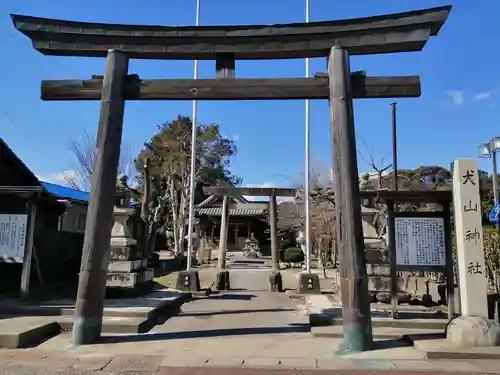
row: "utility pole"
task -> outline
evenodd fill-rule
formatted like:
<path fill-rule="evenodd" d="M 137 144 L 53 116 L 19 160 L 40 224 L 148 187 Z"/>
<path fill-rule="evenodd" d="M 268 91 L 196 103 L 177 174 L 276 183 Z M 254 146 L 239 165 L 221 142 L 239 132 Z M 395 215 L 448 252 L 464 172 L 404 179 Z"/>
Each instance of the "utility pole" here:
<path fill-rule="evenodd" d="M 397 124 L 396 120 L 397 102 L 391 103 L 392 109 L 392 138 L 393 160 L 393 189 L 398 192 L 398 175 L 397 152 Z M 397 205 L 396 203 L 395 208 L 397 212 Z"/>
<path fill-rule="evenodd" d="M 150 247 L 151 245 L 150 236 L 149 207 L 150 203 L 151 191 L 150 166 L 150 159 L 146 158 L 144 162 L 144 188 L 142 200 L 141 205 L 141 217 L 144 223 L 143 244 L 143 257 L 148 260 L 152 250 Z"/>

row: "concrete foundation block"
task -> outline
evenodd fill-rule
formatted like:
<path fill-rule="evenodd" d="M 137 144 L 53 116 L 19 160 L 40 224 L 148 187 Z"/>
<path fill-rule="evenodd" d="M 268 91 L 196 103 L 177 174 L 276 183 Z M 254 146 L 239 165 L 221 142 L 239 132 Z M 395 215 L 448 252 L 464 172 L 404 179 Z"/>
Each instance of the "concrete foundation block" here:
<path fill-rule="evenodd" d="M 146 264 L 147 266 L 147 259 L 145 263 L 143 260 L 139 259 L 137 260 L 123 261 L 117 260 L 119 261 L 111 260 L 109 261 L 108 270 L 111 272 L 131 272 L 142 268 Z"/>
<path fill-rule="evenodd" d="M 475 316 L 460 316 L 451 321 L 447 328 L 447 339 L 453 344 L 460 347 L 491 347 L 500 346 L 500 324 L 492 320 L 483 317 Z"/>
<path fill-rule="evenodd" d="M 230 290 L 230 278 L 229 271 L 225 270 L 218 272 L 215 285 L 217 290 Z"/>
<path fill-rule="evenodd" d="M 270 274 L 269 279 L 269 291 L 274 292 L 282 292 L 283 290 L 283 282 L 281 273 L 278 271 L 274 271 Z"/>
<path fill-rule="evenodd" d="M 305 272 L 299 274 L 297 290 L 297 293 L 308 294 L 320 294 L 321 292 L 319 276 L 315 273 L 309 273 Z"/>
<path fill-rule="evenodd" d="M 112 245 L 110 249 L 110 258 L 109 256 L 110 261 L 116 260 L 127 261 L 136 259 L 140 257 L 140 253 L 138 245 L 122 246 L 116 245 Z"/>
<path fill-rule="evenodd" d="M 176 289 L 187 292 L 195 292 L 201 290 L 200 284 L 200 280 L 198 272 L 196 270 L 192 270 L 188 271 L 179 271 L 176 285 Z"/>
<path fill-rule="evenodd" d="M 153 277 L 154 271 L 153 269 L 141 269 L 143 270 L 132 272 L 118 272 L 108 271 L 107 276 L 106 287 L 132 288 L 138 285 L 137 284 L 151 281 Z"/>

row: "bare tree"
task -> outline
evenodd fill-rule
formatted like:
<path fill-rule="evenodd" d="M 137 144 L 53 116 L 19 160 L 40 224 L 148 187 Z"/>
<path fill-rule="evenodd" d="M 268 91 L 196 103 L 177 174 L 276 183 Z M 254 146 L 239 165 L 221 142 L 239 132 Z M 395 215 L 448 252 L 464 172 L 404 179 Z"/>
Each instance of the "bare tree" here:
<path fill-rule="evenodd" d="M 331 168 L 327 168 L 321 162 L 317 161 L 312 166 L 310 172 L 310 189 L 311 203 L 310 207 L 311 221 L 311 245 L 322 267 L 325 278 L 329 260 L 336 257 L 336 240 L 335 221 L 336 217 L 332 179 L 332 173 Z M 302 217 L 305 211 L 304 206 L 305 199 L 304 190 L 304 182 L 294 184 L 298 192 L 297 203 L 298 207 L 298 211 Z M 302 181 L 304 181 L 304 173 L 302 173 Z"/>
<path fill-rule="evenodd" d="M 363 153 L 359 152 L 358 153 L 363 161 L 365 163 L 373 169 L 377 174 L 377 189 L 382 189 L 382 179 L 383 173 L 392 168 L 392 164 L 385 165 L 385 156 L 380 159 L 379 163 L 375 162 L 374 151 L 374 147 L 369 147 L 366 142 L 362 140 L 367 156 L 363 155 Z"/>
<path fill-rule="evenodd" d="M 69 186 L 75 189 L 85 191 L 90 191 L 92 180 L 92 174 L 97 151 L 95 145 L 95 139 L 85 131 L 81 139 L 69 139 L 68 146 L 76 161 L 76 166 L 71 173 L 67 173 L 64 177 Z M 122 145 L 120 156 L 119 168 L 118 169 L 117 174 L 121 176 L 127 176 L 129 181 L 133 179 L 135 170 L 129 147 Z"/>

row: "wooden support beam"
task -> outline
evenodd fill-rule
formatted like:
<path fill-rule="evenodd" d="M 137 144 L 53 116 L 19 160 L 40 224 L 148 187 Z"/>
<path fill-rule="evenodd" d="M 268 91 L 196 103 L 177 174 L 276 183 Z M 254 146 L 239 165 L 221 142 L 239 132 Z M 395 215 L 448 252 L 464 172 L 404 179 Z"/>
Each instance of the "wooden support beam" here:
<path fill-rule="evenodd" d="M 343 329 L 344 340 L 342 349 L 346 351 L 363 351 L 372 349 L 373 342 L 370 312 L 370 303 L 368 291 L 368 281 L 366 269 L 363 236 L 360 195 L 359 190 L 353 109 L 353 103 L 351 94 L 349 54 L 346 48 L 334 47 L 331 52 L 328 66 L 330 90 L 330 121 L 333 155 L 333 169 L 336 211 L 337 215 L 336 230 L 339 248 L 340 264 L 339 270 L 342 305 Z"/>
<path fill-rule="evenodd" d="M 43 191 L 43 187 L 39 186 L 0 186 L 0 194 L 22 194 L 31 195 L 37 193 L 42 193 Z"/>
<path fill-rule="evenodd" d="M 216 61 L 216 78 L 235 78 L 235 60 L 234 53 L 224 53 L 217 55 Z"/>
<path fill-rule="evenodd" d="M 22 267 L 20 291 L 20 298 L 28 298 L 30 291 L 30 284 L 32 264 L 34 239 L 36 219 L 36 210 L 37 206 L 38 194 L 31 196 L 28 201 L 26 206 L 27 216 L 27 222 L 25 246 Z"/>
<path fill-rule="evenodd" d="M 279 268 L 279 243 L 278 228 L 277 205 L 277 198 L 275 193 L 270 196 L 269 207 L 269 219 L 271 242 L 272 268 L 272 272 L 278 272 Z"/>
<path fill-rule="evenodd" d="M 219 244 L 218 267 L 219 272 L 226 268 L 226 260 L 227 242 L 228 232 L 229 210 L 229 198 L 226 194 L 223 198 L 223 202 L 221 220 L 220 231 Z"/>
<path fill-rule="evenodd" d="M 116 182 L 120 153 L 125 102 L 123 92 L 128 70 L 128 57 L 122 52 L 110 49 L 106 62 L 96 146 L 97 152 L 93 168 L 89 207 L 87 213 L 81 266 L 80 270 L 73 329 L 73 345 L 87 345 L 95 341 L 101 334 L 108 262 L 109 256 L 111 231 L 113 224 L 113 215 L 114 199 L 116 192 Z"/>
<path fill-rule="evenodd" d="M 203 79 L 162 79 L 142 80 L 136 75 L 128 75 L 125 87 L 125 100 L 275 100 L 298 99 L 328 99 L 329 95 L 328 78 L 320 73 L 314 78 L 260 79 L 247 78 Z M 419 76 L 368 77 L 358 74 L 352 74 L 351 81 L 353 98 L 383 98 L 418 97 L 421 93 L 420 80 Z M 46 80 L 41 83 L 41 99 L 46 100 L 100 100 L 103 80 L 98 75 L 89 80 Z"/>

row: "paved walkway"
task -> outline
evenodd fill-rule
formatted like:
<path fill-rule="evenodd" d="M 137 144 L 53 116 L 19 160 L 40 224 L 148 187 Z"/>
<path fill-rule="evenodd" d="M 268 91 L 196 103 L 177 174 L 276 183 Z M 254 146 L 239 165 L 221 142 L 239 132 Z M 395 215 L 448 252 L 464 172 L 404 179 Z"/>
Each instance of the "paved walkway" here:
<path fill-rule="evenodd" d="M 221 375 L 259 375 L 264 372 L 275 374 L 299 374 L 292 369 L 301 369 L 300 375 L 308 375 L 309 370 L 335 370 L 339 374 L 367 374 L 367 369 L 373 375 L 391 370 L 407 374 L 411 371 L 426 371 L 432 374 L 448 371 L 454 373 L 500 373 L 499 361 L 426 361 L 419 352 L 413 348 L 402 346 L 400 342 L 382 342 L 377 350 L 339 358 L 334 355 L 341 340 L 328 338 L 313 338 L 309 332 L 308 319 L 300 303 L 289 298 L 284 294 L 244 290 L 235 290 L 228 293 L 216 294 L 184 304 L 180 315 L 172 318 L 145 334 L 105 336 L 99 344 L 73 348 L 70 334 L 61 334 L 33 349 L 17 350 L 0 350 L 0 374 L 78 374 L 120 374 L 135 375 L 166 374 Z M 260 280 L 266 273 L 262 271 L 243 271 L 234 274 L 243 289 L 260 289 L 262 284 L 252 284 L 252 280 Z"/>
<path fill-rule="evenodd" d="M 401 374 L 427 374 L 432 375 L 448 373 L 478 374 L 499 373 L 498 361 L 476 361 L 476 363 L 455 361 L 414 361 L 396 360 L 392 361 L 376 360 L 358 360 L 334 359 L 318 361 L 309 361 L 303 358 L 288 358 L 278 361 L 267 358 L 250 358 L 242 362 L 229 358 L 210 361 L 203 363 L 173 364 L 171 357 L 147 355 L 109 355 L 101 353 L 49 352 L 36 349 L 24 350 L 0 350 L 0 374 L 19 375 L 80 374 L 110 375 L 114 374 L 133 375 L 137 374 L 144 375 L 182 375 L 265 375 L 306 375 L 321 374 L 327 371 L 340 375 L 377 375 L 385 374 L 389 371 Z"/>
<path fill-rule="evenodd" d="M 422 354 L 412 348 L 384 343 L 384 347 L 370 352 L 339 358 L 334 354 L 341 341 L 337 339 L 313 338 L 309 332 L 306 316 L 298 303 L 291 300 L 284 294 L 261 292 L 235 291 L 226 294 L 214 295 L 185 304 L 181 314 L 154 328 L 151 333 L 136 335 L 105 336 L 102 343 L 72 349 L 69 334 L 60 335 L 34 349 L 9 351 L 0 351 L 0 362 L 14 374 L 22 373 L 19 366 L 30 366 L 32 374 L 37 374 L 38 369 L 59 369 L 69 374 L 73 371 L 133 374 L 139 372 L 144 375 L 159 371 L 158 375 L 167 372 L 163 368 L 177 367 L 204 368 L 207 374 L 212 374 L 214 368 L 233 368 L 232 372 L 250 368 L 320 370 L 350 370 L 354 374 L 362 374 L 362 370 L 381 371 L 414 371 L 482 373 L 494 373 L 499 371 L 498 361 L 431 361 L 423 359 Z M 185 374 L 200 374 L 201 370 L 189 369 Z"/>

